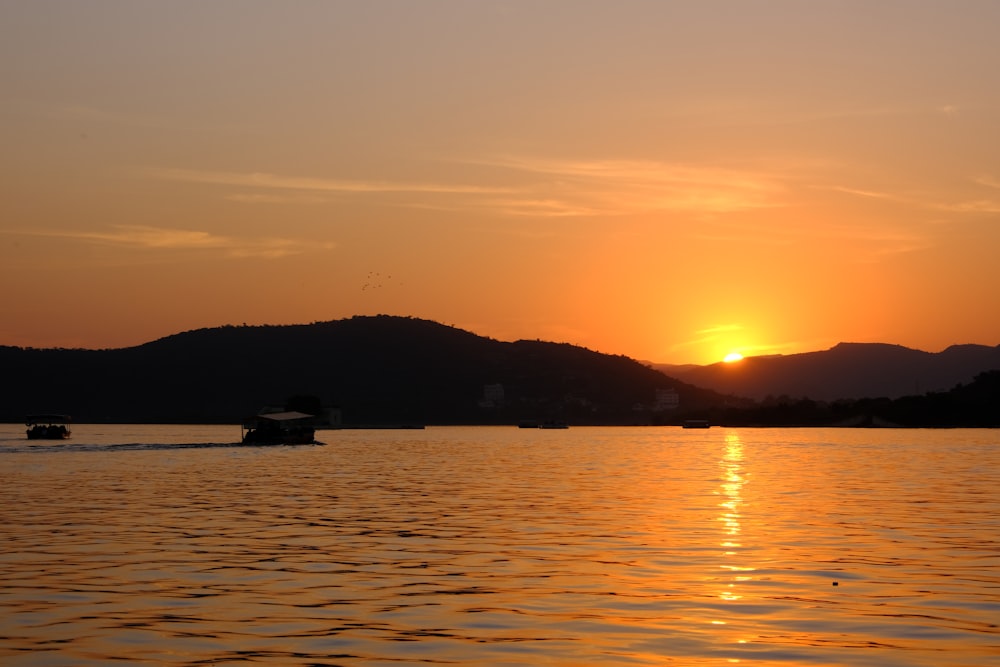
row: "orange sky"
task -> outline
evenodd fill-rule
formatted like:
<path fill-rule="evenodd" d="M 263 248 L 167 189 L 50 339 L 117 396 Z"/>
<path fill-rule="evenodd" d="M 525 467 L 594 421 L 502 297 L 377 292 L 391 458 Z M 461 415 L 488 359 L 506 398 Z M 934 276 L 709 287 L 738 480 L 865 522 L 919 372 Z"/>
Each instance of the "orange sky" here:
<path fill-rule="evenodd" d="M 890 342 L 935 352 L 953 343 L 1000 344 L 1000 103 L 997 1 L 636 2 L 408 0 L 363 2 L 163 2 L 38 0 L 0 3 L 0 345 L 104 348 L 134 345 L 189 329 L 230 324 L 290 324 L 382 313 L 428 318 L 502 340 L 541 338 L 656 362 L 712 363 L 733 350 L 747 355 L 822 350 L 842 341 Z"/>

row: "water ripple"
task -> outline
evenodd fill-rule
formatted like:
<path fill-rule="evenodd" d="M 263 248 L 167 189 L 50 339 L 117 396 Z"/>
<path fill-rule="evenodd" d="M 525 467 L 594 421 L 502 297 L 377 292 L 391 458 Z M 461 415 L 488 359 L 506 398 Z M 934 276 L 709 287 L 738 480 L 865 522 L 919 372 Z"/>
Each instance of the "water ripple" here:
<path fill-rule="evenodd" d="M 430 429 L 414 432 L 335 432 L 326 447 L 253 448 L 222 444 L 222 427 L 124 427 L 119 443 L 112 427 L 82 428 L 76 446 L 49 448 L 46 457 L 1 434 L 0 540 L 0 661 L 5 665 L 95 665 L 113 662 L 174 665 L 470 665 L 720 665 L 1000 666 L 1000 454 L 989 431 L 713 430 L 696 434 L 678 429 L 585 429 L 532 433 L 517 429 Z"/>

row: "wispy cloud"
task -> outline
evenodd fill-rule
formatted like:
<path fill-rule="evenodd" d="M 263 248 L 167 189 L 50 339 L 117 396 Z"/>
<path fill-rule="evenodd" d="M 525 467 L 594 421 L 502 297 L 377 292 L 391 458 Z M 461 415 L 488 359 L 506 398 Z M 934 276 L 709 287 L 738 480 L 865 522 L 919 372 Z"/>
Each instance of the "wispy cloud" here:
<path fill-rule="evenodd" d="M 113 225 L 106 231 L 35 230 L 6 232 L 14 234 L 72 240 L 137 249 L 169 251 L 196 250 L 217 250 L 230 257 L 244 257 L 277 258 L 300 253 L 317 246 L 300 240 L 276 237 L 242 238 L 214 234 L 206 231 L 165 228 L 137 225 Z M 331 248 L 332 244 L 322 244 L 322 248 Z"/>
<path fill-rule="evenodd" d="M 1000 201 L 987 199 L 982 199 L 978 200 L 974 200 L 945 205 L 941 207 L 945 210 L 953 212 L 968 213 L 981 213 L 993 214 L 1000 213 Z"/>
<path fill-rule="evenodd" d="M 792 226 L 771 224 L 767 221 L 758 221 L 751 223 L 742 220 L 734 223 L 717 219 L 708 224 L 699 225 L 688 231 L 689 238 L 711 243 L 722 243 L 739 244 L 747 246 L 770 247 L 779 247 L 792 245 L 808 237 L 801 228 Z"/>
<path fill-rule="evenodd" d="M 981 176 L 973 180 L 976 183 L 988 187 L 995 189 L 1000 189 L 1000 180 L 995 177 L 991 176 Z"/>
<path fill-rule="evenodd" d="M 568 199 L 551 198 L 545 199 L 534 199 L 527 197 L 511 197 L 502 199 L 490 199 L 481 203 L 498 213 L 511 216 L 551 218 L 590 216 L 608 214 L 607 210 L 572 201 Z"/>
<path fill-rule="evenodd" d="M 474 209 L 514 217 L 556 218 L 564 217 L 607 216 L 660 211 L 680 211 L 698 213 L 720 213 L 779 206 L 784 187 L 779 177 L 766 172 L 632 160 L 566 160 L 525 157 L 503 157 L 460 162 L 506 171 L 508 180 L 518 184 L 507 186 L 455 183 L 322 178 L 305 176 L 290 176 L 264 172 L 236 172 L 169 168 L 148 170 L 151 176 L 164 180 L 239 188 L 241 192 L 226 195 L 228 199 L 248 203 L 269 203 L 280 201 L 271 193 L 281 191 L 300 193 L 374 195 L 384 194 L 462 196 L 450 205 L 463 209 Z M 413 206 L 427 206 L 427 197 L 414 197 Z"/>
<path fill-rule="evenodd" d="M 856 261 L 874 260 L 881 256 L 905 253 L 924 249 L 933 246 L 933 237 L 913 226 L 862 225 L 843 223 L 827 223 L 815 225 L 810 228 L 816 238 L 833 240 L 846 240 L 856 244 L 864 244 L 865 251 L 855 254 Z"/>
<path fill-rule="evenodd" d="M 469 162 L 504 169 L 531 176 L 531 180 L 519 196 L 505 198 L 506 210 L 515 214 L 556 215 L 617 215 L 658 211 L 680 211 L 700 213 L 723 213 L 751 209 L 779 206 L 784 187 L 779 178 L 766 172 L 636 160 L 566 160 L 511 156 Z"/>
<path fill-rule="evenodd" d="M 875 199 L 880 199 L 898 201 L 905 201 L 910 202 L 902 197 L 893 193 L 868 190 L 844 186 L 825 186 L 823 189 L 866 198 Z"/>
<path fill-rule="evenodd" d="M 329 200 L 324 197 L 306 193 L 277 194 L 267 193 L 235 193 L 223 196 L 225 200 L 247 204 L 274 204 L 278 205 L 289 204 L 321 204 Z"/>
<path fill-rule="evenodd" d="M 472 185 L 381 181 L 373 180 L 349 180 L 294 176 L 286 176 L 263 172 L 234 172 L 179 169 L 154 169 L 149 172 L 155 177 L 167 180 L 214 185 L 232 186 L 252 189 L 283 190 L 335 193 L 416 193 L 439 194 L 494 194 L 511 192 L 506 188 L 487 187 Z"/>
<path fill-rule="evenodd" d="M 233 242 L 229 238 L 215 235 L 204 231 L 172 229 L 131 225 L 117 225 L 112 227 L 112 231 L 102 232 L 87 231 L 77 232 L 43 232 L 48 236 L 55 236 L 137 247 L 169 249 L 210 248 L 225 247 Z"/>
<path fill-rule="evenodd" d="M 1000 201 L 990 196 L 992 193 L 987 192 L 988 196 L 951 203 L 941 204 L 936 207 L 942 210 L 955 213 L 984 214 L 993 214 L 1000 213 Z M 1000 190 L 1000 179 L 990 175 L 983 175 L 972 179 L 973 184 L 991 190 Z"/>
<path fill-rule="evenodd" d="M 921 196 L 910 196 L 889 192 L 868 190 L 845 186 L 821 186 L 822 189 L 870 199 L 889 201 L 928 210 L 946 211 L 956 213 L 1000 213 L 1000 201 L 992 198 L 979 198 L 956 202 L 945 202 L 927 195 Z M 1000 189 L 1000 179 L 990 176 L 981 176 L 971 180 L 975 185 L 992 189 Z"/>
<path fill-rule="evenodd" d="M 672 347 L 673 350 L 682 350 L 687 348 L 700 346 L 715 341 L 719 340 L 727 334 L 732 334 L 744 330 L 743 324 L 722 324 L 695 331 L 692 339 L 676 343 Z"/>
<path fill-rule="evenodd" d="M 729 333 L 743 330 L 744 326 L 740 324 L 727 324 L 723 325 L 718 325 L 704 329 L 699 330 L 695 333 L 699 334 L 697 335 L 715 337 L 719 334 L 724 333 Z"/>

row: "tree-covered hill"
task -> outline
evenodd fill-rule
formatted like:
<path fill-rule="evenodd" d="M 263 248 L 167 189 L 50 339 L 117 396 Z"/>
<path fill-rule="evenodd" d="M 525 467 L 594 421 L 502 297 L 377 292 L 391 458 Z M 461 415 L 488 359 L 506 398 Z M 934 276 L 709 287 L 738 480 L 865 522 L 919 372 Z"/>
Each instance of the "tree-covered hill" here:
<path fill-rule="evenodd" d="M 180 333 L 131 348 L 102 350 L 1 348 L 0 421 L 18 422 L 28 413 L 68 413 L 78 422 L 234 423 L 265 406 L 285 406 L 291 399 L 340 408 L 345 425 L 436 424 L 513 424 L 527 420 L 559 419 L 572 424 L 677 424 L 688 418 L 708 419 L 715 425 L 806 426 L 1000 426 L 999 370 L 979 374 L 973 382 L 956 385 L 953 389 L 898 397 L 822 400 L 807 395 L 768 397 L 758 401 L 724 395 L 677 380 L 627 357 L 607 355 L 569 344 L 535 341 L 500 342 L 428 320 L 374 315 L 298 326 L 227 326 Z M 666 410 L 663 398 L 675 395 L 680 405 Z M 822 384 L 822 372 L 812 379 Z"/>
<path fill-rule="evenodd" d="M 512 423 L 527 419 L 563 419 L 571 423 L 620 424 L 660 422 L 723 403 L 721 395 L 685 384 L 626 357 L 606 355 L 571 345 L 538 341 L 501 342 L 426 320 L 383 315 L 290 326 L 228 326 L 180 333 L 131 348 L 105 350 L 0 348 L 0 365 L 7 375 L 0 387 L 0 420 L 17 421 L 30 412 L 66 412 L 79 422 L 231 422 L 252 414 L 263 405 L 280 405 L 291 396 L 311 395 L 342 409 L 344 423 L 367 424 L 414 422 L 431 424 Z M 681 409 L 667 413 L 653 410 L 658 391 L 673 388 L 679 395 Z M 502 398 L 486 399 L 485 386 L 502 387 Z"/>

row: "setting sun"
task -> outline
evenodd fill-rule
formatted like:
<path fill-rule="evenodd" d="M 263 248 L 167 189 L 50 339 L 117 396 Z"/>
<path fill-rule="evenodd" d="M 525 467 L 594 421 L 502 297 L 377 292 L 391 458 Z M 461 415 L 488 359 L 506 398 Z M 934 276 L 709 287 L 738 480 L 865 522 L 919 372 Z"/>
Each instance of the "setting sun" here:
<path fill-rule="evenodd" d="M 731 352 L 724 357 L 723 361 L 727 363 L 731 363 L 739 361 L 743 359 L 743 355 L 737 352 Z"/>

